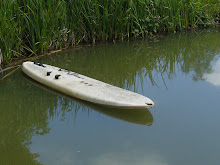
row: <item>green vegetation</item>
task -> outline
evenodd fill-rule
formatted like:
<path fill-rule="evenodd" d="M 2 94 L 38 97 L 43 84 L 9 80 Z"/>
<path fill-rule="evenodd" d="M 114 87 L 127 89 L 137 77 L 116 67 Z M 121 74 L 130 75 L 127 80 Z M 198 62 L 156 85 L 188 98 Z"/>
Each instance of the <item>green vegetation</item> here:
<path fill-rule="evenodd" d="M 169 31 L 177 31 L 215 24 L 215 20 L 219 20 L 219 0 L 46 0 L 0 0 L 0 57 L 4 63 L 8 63 L 11 59 L 26 56 L 31 56 L 44 53 L 48 51 L 75 45 L 81 43 L 85 43 L 120 40 L 131 37 L 147 37 L 159 33 L 163 33 Z"/>

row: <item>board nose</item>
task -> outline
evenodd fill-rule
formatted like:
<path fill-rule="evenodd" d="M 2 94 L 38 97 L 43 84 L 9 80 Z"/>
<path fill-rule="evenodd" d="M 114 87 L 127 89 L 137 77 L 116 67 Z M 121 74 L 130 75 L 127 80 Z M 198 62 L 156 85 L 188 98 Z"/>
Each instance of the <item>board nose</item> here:
<path fill-rule="evenodd" d="M 150 100 L 151 101 L 147 101 L 145 104 L 147 105 L 147 108 L 152 108 L 154 106 L 154 102 Z"/>

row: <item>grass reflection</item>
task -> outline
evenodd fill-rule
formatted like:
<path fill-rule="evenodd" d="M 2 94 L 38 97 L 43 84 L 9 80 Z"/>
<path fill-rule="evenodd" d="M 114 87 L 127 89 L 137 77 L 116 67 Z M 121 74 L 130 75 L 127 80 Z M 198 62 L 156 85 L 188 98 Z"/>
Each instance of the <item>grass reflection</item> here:
<path fill-rule="evenodd" d="M 166 84 L 165 79 L 173 79 L 176 75 L 177 70 L 186 74 L 193 73 L 193 80 L 203 80 L 203 74 L 211 72 L 212 68 L 211 62 L 216 58 L 220 51 L 220 33 L 216 30 L 211 31 L 201 31 L 194 33 L 176 34 L 167 36 L 167 37 L 145 41 L 139 41 L 123 43 L 99 45 L 94 47 L 82 48 L 78 50 L 67 50 L 62 54 L 58 53 L 57 56 L 49 57 L 42 59 L 42 62 L 68 69 L 120 87 L 128 89 L 132 87 L 135 92 L 138 85 L 144 82 L 150 83 L 157 86 L 157 77 Z"/>
<path fill-rule="evenodd" d="M 0 160 L 0 164 L 15 165 L 36 165 L 41 164 L 36 161 L 38 154 L 30 152 L 29 147 L 31 143 L 32 136 L 37 135 L 43 135 L 49 132 L 51 130 L 48 126 L 48 114 L 47 109 L 52 109 L 51 103 L 56 98 L 50 97 L 49 102 L 46 98 L 50 95 L 38 90 L 31 85 L 23 81 L 23 77 L 20 72 L 15 72 L 17 73 L 13 75 L 0 83 L 0 87 L 1 95 L 0 100 L 1 104 L 0 109 L 0 153 L 1 157 Z"/>

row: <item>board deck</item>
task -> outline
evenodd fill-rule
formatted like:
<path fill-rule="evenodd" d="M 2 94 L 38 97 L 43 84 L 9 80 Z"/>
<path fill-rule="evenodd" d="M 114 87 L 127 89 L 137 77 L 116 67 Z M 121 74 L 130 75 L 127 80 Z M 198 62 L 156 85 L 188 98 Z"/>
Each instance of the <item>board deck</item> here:
<path fill-rule="evenodd" d="M 154 106 L 154 104 L 152 100 L 142 95 L 120 88 L 100 81 L 68 70 L 45 64 L 36 63 L 29 61 L 22 63 L 22 71 L 27 75 L 33 79 L 49 87 L 64 93 L 70 96 L 90 102 L 101 105 L 110 107 L 135 109 L 150 108 Z"/>

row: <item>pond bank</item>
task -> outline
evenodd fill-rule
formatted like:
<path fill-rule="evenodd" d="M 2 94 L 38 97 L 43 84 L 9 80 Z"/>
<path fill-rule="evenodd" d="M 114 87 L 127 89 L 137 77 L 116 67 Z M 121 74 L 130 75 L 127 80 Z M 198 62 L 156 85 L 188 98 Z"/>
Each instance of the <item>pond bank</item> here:
<path fill-rule="evenodd" d="M 156 1 L 150 0 L 140 0 L 136 1 L 128 0 L 91 1 L 87 0 L 82 1 L 52 0 L 46 2 L 31 0 L 25 1 L 19 0 L 9 2 L 5 1 L 0 1 L 0 49 L 4 64 L 10 63 L 13 58 L 30 57 L 48 52 L 61 49 L 75 46 L 81 43 L 95 43 L 100 42 L 122 40 L 134 37 L 150 37 L 156 34 L 186 30 L 215 25 L 219 18 L 219 2 L 216 0 L 160 0 Z"/>

